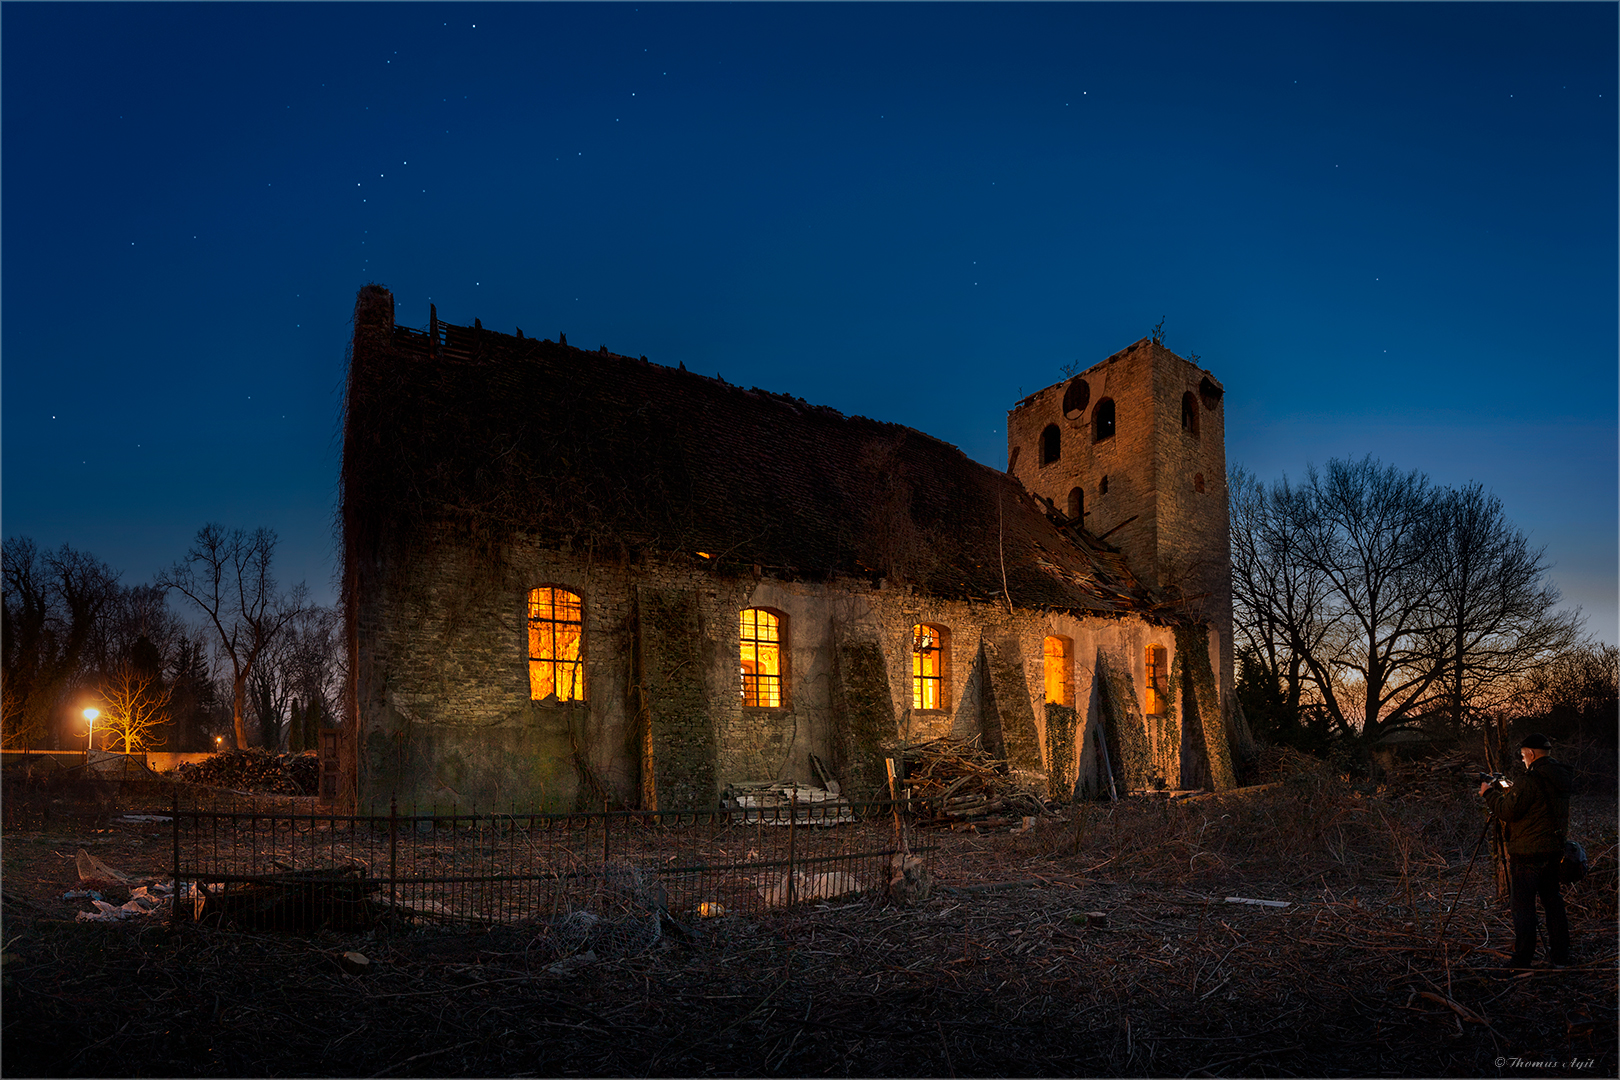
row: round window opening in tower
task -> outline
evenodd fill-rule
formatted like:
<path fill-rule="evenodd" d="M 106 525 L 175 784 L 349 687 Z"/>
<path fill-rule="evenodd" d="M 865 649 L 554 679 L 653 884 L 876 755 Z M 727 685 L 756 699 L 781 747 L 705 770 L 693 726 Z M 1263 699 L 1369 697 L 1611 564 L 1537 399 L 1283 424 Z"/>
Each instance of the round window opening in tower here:
<path fill-rule="evenodd" d="M 1046 426 L 1042 433 L 1040 443 L 1040 460 L 1042 465 L 1050 464 L 1059 460 L 1061 455 L 1061 437 L 1059 428 L 1055 424 Z"/>
<path fill-rule="evenodd" d="M 1062 402 L 1062 410 L 1066 418 L 1078 420 L 1089 403 L 1090 395 L 1089 384 L 1084 379 L 1074 378 L 1065 390 Z"/>
<path fill-rule="evenodd" d="M 1206 376 L 1201 381 L 1199 387 L 1199 395 L 1206 409 L 1213 411 L 1218 407 L 1225 391 Z"/>
<path fill-rule="evenodd" d="M 1114 400 L 1105 398 L 1099 401 L 1093 412 L 1093 442 L 1099 442 L 1111 438 L 1115 435 L 1116 425 L 1116 412 Z"/>

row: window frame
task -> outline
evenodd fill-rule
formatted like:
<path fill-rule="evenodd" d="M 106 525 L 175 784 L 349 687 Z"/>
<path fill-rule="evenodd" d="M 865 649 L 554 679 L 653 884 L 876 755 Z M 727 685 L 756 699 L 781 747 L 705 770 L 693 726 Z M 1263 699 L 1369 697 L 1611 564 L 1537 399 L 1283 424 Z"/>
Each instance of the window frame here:
<path fill-rule="evenodd" d="M 777 609 L 758 606 L 739 609 L 739 700 L 745 709 L 779 709 L 788 707 L 788 616 Z M 776 652 L 776 672 L 759 672 L 760 645 L 774 645 Z M 770 619 L 775 635 L 774 640 L 757 636 L 761 625 L 758 617 L 761 613 Z M 760 700 L 771 695 L 759 692 L 764 680 L 774 680 L 775 700 Z M 756 636 L 748 636 L 748 615 L 755 612 L 753 629 Z M 749 648 L 751 644 L 754 670 L 749 670 Z"/>
<path fill-rule="evenodd" d="M 948 712 L 950 707 L 950 633 L 947 628 L 933 623 L 917 623 L 912 626 L 911 655 L 912 712 Z M 925 630 L 932 632 L 932 647 L 919 647 Z M 929 705 L 927 691 L 931 683 L 934 691 L 934 703 Z M 933 672 L 926 671 L 929 655 L 933 656 Z"/>
<path fill-rule="evenodd" d="M 586 641 L 583 596 L 564 586 L 544 583 L 529 590 L 526 599 L 527 672 L 529 679 L 531 701 L 543 701 L 553 697 L 559 703 L 583 703 L 587 701 L 587 683 L 585 671 Z M 573 658 L 556 655 L 567 647 L 559 645 L 557 627 L 574 626 Z M 537 631 L 540 626 L 551 627 L 550 655 L 541 655 L 541 638 Z M 567 602 L 559 602 L 559 595 L 570 598 L 578 619 L 556 618 L 559 609 L 568 606 Z M 538 665 L 549 665 L 550 690 L 545 693 L 539 692 L 544 684 L 537 679 Z M 549 592 L 549 617 L 536 614 L 538 601 L 542 592 Z M 572 669 L 571 685 L 566 696 L 558 690 L 564 681 L 559 674 L 565 668 Z"/>
<path fill-rule="evenodd" d="M 1162 686 L 1167 674 L 1167 651 L 1163 645 L 1154 643 L 1146 645 L 1144 665 L 1144 714 L 1151 716 L 1163 716 L 1166 703 L 1166 694 Z"/>
<path fill-rule="evenodd" d="M 1039 453 L 1040 463 L 1043 467 L 1060 461 L 1062 456 L 1062 435 L 1060 427 L 1056 424 L 1049 424 L 1042 431 L 1039 438 Z"/>

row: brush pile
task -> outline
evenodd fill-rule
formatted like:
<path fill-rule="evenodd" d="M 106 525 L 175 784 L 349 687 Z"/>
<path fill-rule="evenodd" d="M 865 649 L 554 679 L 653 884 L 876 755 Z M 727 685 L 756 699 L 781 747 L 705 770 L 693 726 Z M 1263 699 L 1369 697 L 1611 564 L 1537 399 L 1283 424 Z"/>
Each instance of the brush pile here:
<path fill-rule="evenodd" d="M 904 747 L 900 753 L 904 776 L 897 781 L 918 814 L 918 828 L 939 827 L 971 820 L 980 825 L 1014 825 L 1023 817 L 1046 812 L 1039 799 L 1019 789 L 1009 776 L 1007 764 L 989 754 L 973 739 L 945 737 Z"/>
<path fill-rule="evenodd" d="M 200 762 L 179 764 L 175 773 L 177 779 L 189 783 L 236 790 L 298 796 L 315 794 L 318 788 L 320 764 L 313 753 L 273 754 L 254 748 L 246 750 L 229 750 Z"/>

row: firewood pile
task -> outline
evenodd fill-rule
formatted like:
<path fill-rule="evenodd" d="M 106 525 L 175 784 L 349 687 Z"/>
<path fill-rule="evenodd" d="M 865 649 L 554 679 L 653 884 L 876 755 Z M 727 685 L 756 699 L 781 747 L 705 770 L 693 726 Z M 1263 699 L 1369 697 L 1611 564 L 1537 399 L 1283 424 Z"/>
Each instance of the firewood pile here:
<path fill-rule="evenodd" d="M 175 774 L 177 779 L 189 783 L 237 790 L 296 796 L 315 794 L 318 789 L 320 765 L 314 753 L 272 754 L 257 748 L 245 750 L 230 750 L 201 761 L 178 765 Z"/>
<path fill-rule="evenodd" d="M 970 821 L 980 825 L 1015 825 L 1024 817 L 1045 814 L 1045 808 L 1039 799 L 1019 789 L 1009 776 L 1006 762 L 993 757 L 979 745 L 977 738 L 968 739 L 945 737 L 904 747 L 900 754 L 904 776 L 896 781 L 918 813 L 918 827 L 929 828 Z"/>

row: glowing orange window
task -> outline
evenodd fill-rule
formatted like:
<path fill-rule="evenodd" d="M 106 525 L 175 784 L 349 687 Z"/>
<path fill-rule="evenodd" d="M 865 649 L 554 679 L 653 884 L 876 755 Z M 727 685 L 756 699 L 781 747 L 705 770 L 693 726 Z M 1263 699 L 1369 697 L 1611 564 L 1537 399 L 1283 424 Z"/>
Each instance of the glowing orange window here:
<path fill-rule="evenodd" d="M 1162 712 L 1165 704 L 1164 689 L 1166 652 L 1163 646 L 1149 645 L 1146 650 L 1145 707 L 1147 714 L 1156 715 Z"/>
<path fill-rule="evenodd" d="M 741 696 L 744 706 L 779 707 L 783 704 L 782 651 L 782 617 L 764 609 L 744 609 L 740 614 L 740 642 Z"/>
<path fill-rule="evenodd" d="M 559 701 L 584 701 L 582 650 L 582 602 L 580 597 L 561 588 L 541 587 L 529 593 L 529 670 L 532 699 L 539 700 L 554 696 Z"/>
<path fill-rule="evenodd" d="M 948 658 L 948 633 L 940 627 L 923 624 L 913 626 L 913 708 L 919 710 L 942 710 L 948 707 L 946 699 L 946 670 Z"/>
<path fill-rule="evenodd" d="M 1073 704 L 1071 641 L 1065 637 L 1047 636 L 1044 642 L 1045 699 L 1048 703 L 1067 706 Z"/>

